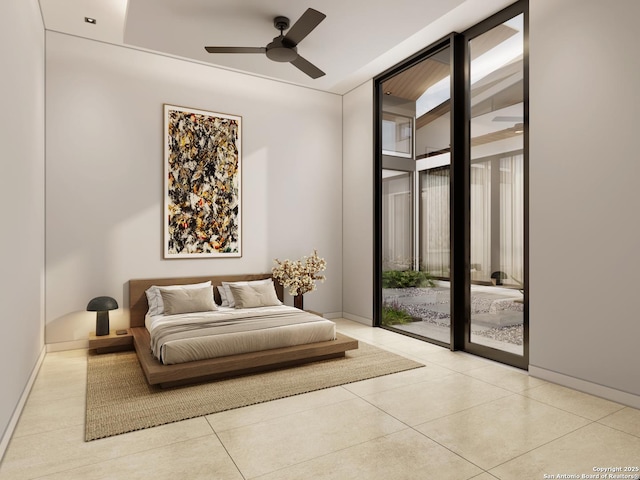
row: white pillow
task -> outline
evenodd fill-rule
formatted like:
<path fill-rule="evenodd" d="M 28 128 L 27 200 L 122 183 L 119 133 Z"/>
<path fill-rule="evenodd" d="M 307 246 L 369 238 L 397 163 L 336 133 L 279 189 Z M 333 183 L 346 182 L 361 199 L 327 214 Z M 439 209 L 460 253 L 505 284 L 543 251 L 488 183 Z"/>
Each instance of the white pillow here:
<path fill-rule="evenodd" d="M 149 308 L 147 314 L 151 316 L 160 315 L 164 313 L 164 306 L 161 293 L 158 286 L 153 285 L 145 291 L 147 297 Z M 181 285 L 163 286 L 162 288 L 170 290 L 173 289 L 189 289 L 206 287 L 207 286 L 211 286 L 211 281 L 201 283 Z"/>
<path fill-rule="evenodd" d="M 221 285 L 217 287 L 221 299 L 221 303 L 220 306 L 225 307 L 229 307 L 229 303 L 226 295 L 226 291 L 225 287 Z"/>
<path fill-rule="evenodd" d="M 234 298 L 229 286 L 232 285 L 240 286 L 253 285 L 269 284 L 273 285 L 273 281 L 271 277 L 263 280 L 248 281 L 230 282 L 222 282 L 225 292 L 225 297 L 228 303 L 228 306 L 234 308 L 235 304 Z M 278 300 L 280 306 L 282 303 Z M 227 306 L 226 304 L 222 306 Z"/>

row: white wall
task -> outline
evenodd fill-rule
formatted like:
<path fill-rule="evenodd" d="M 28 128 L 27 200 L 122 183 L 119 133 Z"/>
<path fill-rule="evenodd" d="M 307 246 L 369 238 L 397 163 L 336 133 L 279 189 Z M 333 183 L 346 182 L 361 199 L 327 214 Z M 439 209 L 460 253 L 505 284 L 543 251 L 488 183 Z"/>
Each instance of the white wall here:
<path fill-rule="evenodd" d="M 343 96 L 343 125 L 344 135 L 343 163 L 343 310 L 345 317 L 371 325 L 373 316 L 373 185 L 374 160 L 373 155 L 373 82 L 369 81 Z"/>
<path fill-rule="evenodd" d="M 2 171 L 2 185 L 0 189 L 0 203 L 2 207 L 2 223 L 0 239 L 0 261 L 3 273 L 0 285 L 0 325 L 2 329 L 0 336 L 0 377 L 2 381 L 0 402 L 0 458 L 4 452 L 8 438 L 14 425 L 25 388 L 31 379 L 44 347 L 44 80 L 44 28 L 36 0 L 6 0 L 0 8 L 0 62 L 2 66 L 0 77 L 0 103 L 2 107 L 0 118 L 0 159 Z"/>
<path fill-rule="evenodd" d="M 314 247 L 327 261 L 327 281 L 305 297 L 305 307 L 327 313 L 342 312 L 342 137 L 340 96 L 235 73 L 172 58 L 47 31 L 47 189 L 46 193 L 47 265 L 46 343 L 69 347 L 69 342 L 84 341 L 95 326 L 95 315 L 84 311 L 90 298 L 100 295 L 112 295 L 123 308 L 111 313 L 111 328 L 128 325 L 127 280 L 135 278 L 262 272 L 271 270 L 274 257 L 295 259 L 312 253 Z M 163 183 L 163 103 L 243 116 L 242 258 L 166 260 L 162 259 Z"/>
<path fill-rule="evenodd" d="M 635 51 L 640 4 L 635 0 L 617 0 L 615 6 L 596 0 L 538 0 L 530 3 L 530 139 L 530 285 L 531 311 L 530 362 L 535 373 L 549 376 L 555 373 L 567 376 L 563 381 L 584 381 L 640 396 L 640 371 L 637 357 L 640 328 L 637 304 L 640 268 L 638 210 L 640 203 L 638 148 L 638 127 L 640 68 Z"/>

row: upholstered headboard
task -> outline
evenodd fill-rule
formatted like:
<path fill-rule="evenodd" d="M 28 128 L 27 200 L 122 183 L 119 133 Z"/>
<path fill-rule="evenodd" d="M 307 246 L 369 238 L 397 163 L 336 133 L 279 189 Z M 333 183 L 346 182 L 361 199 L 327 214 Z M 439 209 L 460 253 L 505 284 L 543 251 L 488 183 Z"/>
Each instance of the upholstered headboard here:
<path fill-rule="evenodd" d="M 213 276 L 170 278 L 142 279 L 133 279 L 129 281 L 130 321 L 130 327 L 144 327 L 145 316 L 148 310 L 147 298 L 145 292 L 148 288 L 154 285 L 158 286 L 179 285 L 205 282 L 210 280 L 214 287 L 221 285 L 223 281 L 228 282 L 260 280 L 273 277 L 269 272 L 262 274 L 241 274 L 235 275 Z M 283 286 L 276 281 L 274 281 L 276 292 L 279 299 L 283 301 Z M 216 303 L 220 304 L 220 297 L 217 288 L 213 288 Z"/>

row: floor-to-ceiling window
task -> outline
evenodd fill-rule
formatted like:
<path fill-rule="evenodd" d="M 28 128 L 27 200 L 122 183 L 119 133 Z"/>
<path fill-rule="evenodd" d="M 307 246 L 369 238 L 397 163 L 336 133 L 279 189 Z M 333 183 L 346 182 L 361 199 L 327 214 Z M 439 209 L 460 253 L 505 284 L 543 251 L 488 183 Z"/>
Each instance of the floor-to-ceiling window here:
<path fill-rule="evenodd" d="M 461 34 L 453 34 L 375 79 L 378 117 L 376 164 L 379 171 L 376 200 L 379 215 L 376 256 L 376 319 L 379 325 L 455 349 L 460 349 L 522 367 L 528 363 L 527 260 L 526 217 L 527 203 L 527 168 L 526 127 L 527 123 L 525 1 L 523 0 Z"/>
<path fill-rule="evenodd" d="M 382 155 L 382 218 L 381 227 L 382 261 L 381 265 L 382 297 L 381 325 L 448 345 L 450 341 L 450 212 L 449 200 L 451 151 L 450 146 L 451 126 L 451 48 L 447 39 L 414 64 L 381 83 Z M 401 230 L 409 241 L 399 244 L 396 240 L 399 231 L 395 226 L 401 213 L 404 222 L 411 222 Z M 405 126 L 404 134 L 398 135 L 398 122 Z M 402 213 L 395 209 L 396 202 L 403 202 Z M 399 138 L 406 142 L 399 147 L 393 148 Z"/>
<path fill-rule="evenodd" d="M 526 189 L 525 82 L 525 12 L 514 15 L 505 15 L 497 21 L 480 25 L 466 33 L 468 64 L 468 88 L 470 139 L 469 151 L 470 193 L 470 247 L 471 279 L 469 287 L 470 302 L 464 349 L 471 352 L 493 357 L 523 366 L 526 352 L 525 290 L 526 244 Z"/>

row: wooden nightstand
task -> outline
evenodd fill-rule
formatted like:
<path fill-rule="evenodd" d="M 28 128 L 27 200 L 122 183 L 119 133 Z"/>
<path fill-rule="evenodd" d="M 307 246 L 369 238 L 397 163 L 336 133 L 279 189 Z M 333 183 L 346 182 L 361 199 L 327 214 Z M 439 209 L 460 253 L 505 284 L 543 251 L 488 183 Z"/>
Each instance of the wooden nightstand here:
<path fill-rule="evenodd" d="M 96 337 L 95 332 L 91 332 L 89 336 L 89 349 L 95 349 L 98 354 L 129 350 L 133 349 L 133 337 L 130 329 L 126 329 L 127 334 L 117 335 L 115 330 L 110 331 L 109 335 L 97 336 Z"/>

